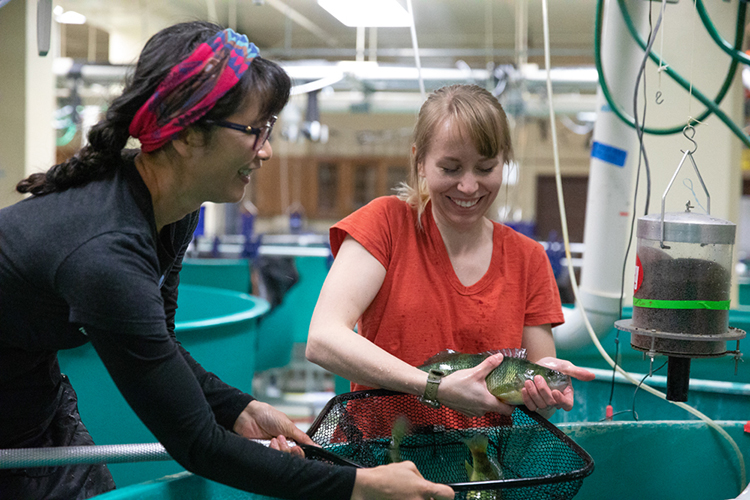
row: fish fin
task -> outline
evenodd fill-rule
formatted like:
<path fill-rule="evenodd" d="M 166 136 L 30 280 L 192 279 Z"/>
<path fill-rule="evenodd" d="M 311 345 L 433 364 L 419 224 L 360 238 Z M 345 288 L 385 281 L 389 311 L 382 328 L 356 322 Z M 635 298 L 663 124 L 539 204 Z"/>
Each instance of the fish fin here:
<path fill-rule="evenodd" d="M 473 453 L 482 453 L 482 454 L 486 453 L 489 442 L 489 440 L 487 436 L 481 433 L 477 433 L 468 438 L 464 439 L 464 442 L 469 449 Z"/>
<path fill-rule="evenodd" d="M 391 460 L 392 463 L 401 462 L 400 448 L 400 444 L 407 433 L 410 426 L 411 425 L 408 418 L 403 415 L 399 415 L 394 422 L 392 428 L 392 438 L 389 451 Z"/>
<path fill-rule="evenodd" d="M 454 356 L 458 354 L 463 354 L 458 352 L 451 349 L 446 349 L 434 355 L 428 359 L 423 363 L 419 366 L 420 368 L 424 366 L 429 365 L 440 363 L 447 360 L 452 360 Z"/>
<path fill-rule="evenodd" d="M 457 355 L 466 354 L 450 349 L 446 349 L 434 355 L 418 366 L 418 368 L 422 369 L 427 366 L 436 365 L 454 362 Z M 501 353 L 506 357 L 524 359 L 527 357 L 527 352 L 525 348 L 505 348 L 507 349 L 489 350 L 473 355 L 480 358 L 480 360 L 495 354 Z"/>
<path fill-rule="evenodd" d="M 506 357 L 523 359 L 527 359 L 527 352 L 525 348 L 507 348 L 503 349 L 498 349 L 485 351 L 479 354 L 488 357 L 495 354 L 502 353 Z"/>
<path fill-rule="evenodd" d="M 508 349 L 501 349 L 500 351 L 505 357 L 523 359 L 527 359 L 527 352 L 525 348 L 512 348 Z"/>
<path fill-rule="evenodd" d="M 469 464 L 468 460 L 465 460 L 465 466 L 467 473 L 468 478 L 471 479 L 472 477 L 474 472 L 473 467 Z"/>
<path fill-rule="evenodd" d="M 492 394 L 504 403 L 511 405 L 516 406 L 523 404 L 522 394 L 521 396 L 520 390 L 510 390 L 505 392 L 501 393 L 492 392 Z"/>

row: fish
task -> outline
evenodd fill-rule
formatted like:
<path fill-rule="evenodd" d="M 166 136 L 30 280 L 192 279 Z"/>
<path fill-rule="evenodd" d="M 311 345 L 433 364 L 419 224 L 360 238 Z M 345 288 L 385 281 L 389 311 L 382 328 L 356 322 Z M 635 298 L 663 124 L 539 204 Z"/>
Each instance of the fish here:
<path fill-rule="evenodd" d="M 503 472 L 501 466 L 495 459 L 490 457 L 487 453 L 489 441 L 486 435 L 480 433 L 476 433 L 471 437 L 464 440 L 464 442 L 471 452 L 473 465 L 469 464 L 468 460 L 465 461 L 465 467 L 470 482 L 479 481 L 500 480 L 504 478 Z M 501 495 L 495 490 L 477 490 L 475 491 L 468 491 L 466 495 L 466 500 L 501 500 Z"/>
<path fill-rule="evenodd" d="M 511 405 L 523 405 L 521 390 L 526 380 L 533 380 L 536 375 L 542 375 L 550 389 L 562 391 L 571 385 L 571 379 L 569 375 L 531 362 L 526 359 L 526 349 L 508 349 L 488 351 L 476 354 L 467 354 L 447 349 L 426 360 L 419 368 L 427 373 L 432 369 L 442 370 L 446 376 L 459 370 L 475 367 L 491 355 L 502 352 L 504 358 L 500 365 L 490 372 L 485 379 L 489 392 L 505 403 Z"/>
<path fill-rule="evenodd" d="M 391 462 L 394 463 L 401 462 L 400 445 L 403 439 L 407 433 L 410 427 L 410 423 L 407 417 L 401 414 L 394 422 L 392 429 L 392 436 L 389 448 L 389 454 Z"/>

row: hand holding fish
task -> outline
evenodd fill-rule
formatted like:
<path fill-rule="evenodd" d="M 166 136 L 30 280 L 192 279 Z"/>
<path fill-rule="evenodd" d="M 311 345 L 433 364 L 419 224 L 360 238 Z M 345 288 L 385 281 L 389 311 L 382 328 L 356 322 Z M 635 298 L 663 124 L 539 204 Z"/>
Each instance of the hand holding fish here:
<path fill-rule="evenodd" d="M 235 422 L 233 429 L 237 434 L 250 439 L 271 439 L 270 447 L 284 452 L 288 452 L 295 455 L 304 456 L 302 449 L 296 446 L 288 446 L 285 436 L 301 444 L 315 445 L 311 438 L 296 426 L 284 413 L 265 403 L 255 400 L 247 405 Z"/>
<path fill-rule="evenodd" d="M 438 390 L 438 399 L 441 403 L 469 416 L 479 416 L 489 411 L 510 415 L 514 406 L 525 404 L 530 410 L 560 408 L 571 410 L 573 403 L 573 393 L 571 377 L 586 381 L 594 379 L 594 374 L 567 361 L 552 357 L 543 357 L 537 364 L 526 360 L 526 349 L 504 349 L 499 351 L 488 351 L 476 354 L 467 354 L 449 350 L 442 351 L 429 359 L 418 368 L 424 371 L 439 369 L 446 375 Z M 486 401 L 490 395 L 497 398 L 495 402 Z"/>
<path fill-rule="evenodd" d="M 377 467 L 357 469 L 355 483 L 351 498 L 353 500 L 452 500 L 454 496 L 453 489 L 446 485 L 430 482 L 424 479 L 413 462 L 405 461 Z"/>
<path fill-rule="evenodd" d="M 561 390 L 551 389 L 544 377 L 537 375 L 531 380 L 526 380 L 521 391 L 524 403 L 530 410 L 535 411 L 554 408 L 568 411 L 572 409 L 574 401 L 574 391 L 572 385 L 567 385 Z M 551 357 L 546 357 L 537 361 L 536 364 L 547 367 L 582 381 L 590 381 L 596 377 L 593 373 L 583 368 L 576 366 L 569 361 Z"/>
<path fill-rule="evenodd" d="M 461 369 L 450 374 L 442 380 L 438 393 L 440 403 L 464 414 L 471 417 L 477 417 L 489 412 L 496 412 L 501 414 L 510 415 L 513 411 L 513 407 L 499 400 L 488 391 L 486 380 L 487 376 L 504 361 L 503 354 L 495 354 L 488 357 L 473 368 Z"/>

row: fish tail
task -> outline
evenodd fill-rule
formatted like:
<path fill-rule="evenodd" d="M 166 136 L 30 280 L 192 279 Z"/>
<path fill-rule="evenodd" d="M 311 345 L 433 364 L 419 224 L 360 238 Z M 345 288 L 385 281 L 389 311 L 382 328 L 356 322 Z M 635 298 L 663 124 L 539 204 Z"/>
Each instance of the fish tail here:
<path fill-rule="evenodd" d="M 410 425 L 408 418 L 401 414 L 394 422 L 392 429 L 392 438 L 389 452 L 392 463 L 401 462 L 400 449 L 400 444 L 406 435 Z"/>
<path fill-rule="evenodd" d="M 465 468 L 467 472 L 467 476 L 471 479 L 473 475 L 474 471 L 473 467 L 471 465 L 468 461 L 469 460 L 465 460 Z"/>
<path fill-rule="evenodd" d="M 486 454 L 489 442 L 488 436 L 478 433 L 464 440 L 464 442 L 469 449 L 472 455 L 482 454 Z"/>
<path fill-rule="evenodd" d="M 472 472 L 469 476 L 470 481 L 503 479 L 503 474 L 502 469 L 496 459 L 488 456 L 489 438 L 485 434 L 477 433 L 464 440 L 464 442 L 471 452 L 473 463 Z M 467 471 L 469 470 L 467 465 Z"/>

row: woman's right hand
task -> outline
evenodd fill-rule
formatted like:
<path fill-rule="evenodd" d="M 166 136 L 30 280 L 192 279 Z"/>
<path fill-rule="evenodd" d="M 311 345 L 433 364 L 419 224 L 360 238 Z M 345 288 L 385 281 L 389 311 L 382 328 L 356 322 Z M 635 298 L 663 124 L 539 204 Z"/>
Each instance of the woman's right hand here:
<path fill-rule="evenodd" d="M 356 470 L 356 478 L 351 500 L 452 500 L 454 496 L 453 489 L 446 485 L 435 483 L 425 480 L 412 461 L 405 461 L 372 468 L 362 468 Z"/>
<path fill-rule="evenodd" d="M 498 353 L 489 357 L 474 368 L 459 370 L 443 378 L 438 389 L 437 399 L 442 404 L 461 413 L 470 417 L 478 417 L 490 412 L 494 412 L 506 415 L 512 415 L 514 407 L 503 403 L 489 392 L 485 378 L 503 361 L 503 355 Z"/>

